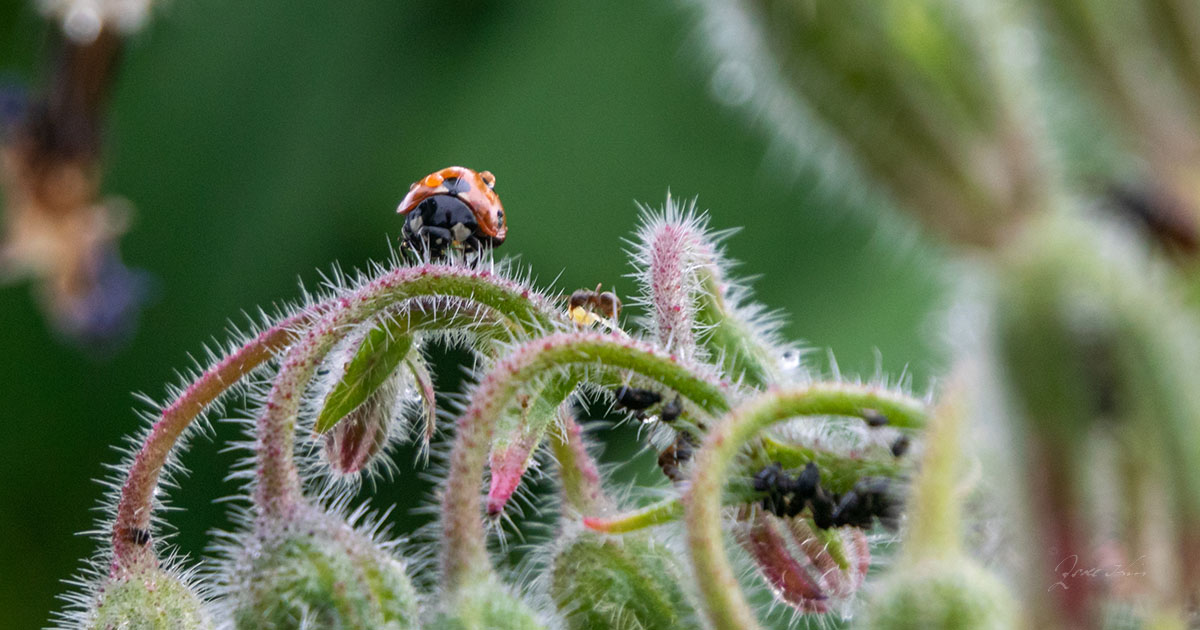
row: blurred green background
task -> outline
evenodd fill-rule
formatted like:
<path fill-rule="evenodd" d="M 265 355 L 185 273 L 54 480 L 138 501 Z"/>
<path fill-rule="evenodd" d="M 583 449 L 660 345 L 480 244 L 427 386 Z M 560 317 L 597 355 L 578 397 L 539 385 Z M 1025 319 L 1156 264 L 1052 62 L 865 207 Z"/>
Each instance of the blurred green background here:
<path fill-rule="evenodd" d="M 494 171 L 509 219 L 510 238 L 501 251 L 532 267 L 541 283 L 564 291 L 603 283 L 632 294 L 623 242 L 637 223 L 636 200 L 660 206 L 668 189 L 709 209 L 714 228 L 743 227 L 727 244 L 743 275 L 754 275 L 758 299 L 787 313 L 787 333 L 817 349 L 812 362 L 825 370 L 825 348 L 833 349 L 844 372 L 874 373 L 877 348 L 889 373 L 908 367 L 923 388 L 939 364 L 933 314 L 941 304 L 939 255 L 925 241 L 898 237 L 881 225 L 850 191 L 825 191 L 740 113 L 716 104 L 693 17 L 675 2 L 325 2 L 169 1 L 129 46 L 111 110 L 105 191 L 128 198 L 138 210 L 133 229 L 121 242 L 125 261 L 156 276 L 154 296 L 131 343 L 111 359 L 100 362 L 53 338 L 25 284 L 0 288 L 0 445 L 0 628 L 43 627 L 63 583 L 97 547 L 79 532 L 92 528 L 106 465 L 120 460 L 113 447 L 138 427 L 134 390 L 159 398 L 209 339 L 224 340 L 227 321 L 245 322 L 240 313 L 298 297 L 297 277 L 311 287 L 334 260 L 349 268 L 384 258 L 401 225 L 393 210 L 410 182 L 439 167 L 456 164 Z M 198 556 L 209 542 L 209 530 L 226 525 L 226 507 L 212 502 L 237 490 L 224 476 L 238 455 L 221 451 L 238 428 L 218 423 L 216 440 L 200 439 L 183 459 L 192 471 L 171 499 L 182 510 L 169 515 L 182 551 Z M 27 3 L 5 0 L 0 9 L 0 72 L 35 83 L 47 27 Z M 398 534 L 414 527 L 412 486 L 384 485 L 377 492 L 376 505 L 400 504 L 393 518 Z"/>

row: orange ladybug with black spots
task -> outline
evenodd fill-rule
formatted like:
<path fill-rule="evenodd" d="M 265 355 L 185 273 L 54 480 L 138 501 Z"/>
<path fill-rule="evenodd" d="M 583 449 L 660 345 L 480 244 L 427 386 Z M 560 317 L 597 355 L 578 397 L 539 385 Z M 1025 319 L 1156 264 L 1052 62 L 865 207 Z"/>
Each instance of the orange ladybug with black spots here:
<path fill-rule="evenodd" d="M 406 217 L 403 229 L 403 247 L 420 252 L 426 252 L 432 257 L 442 257 L 449 248 L 473 252 L 498 246 L 504 241 L 507 231 L 505 214 L 499 198 L 495 191 L 495 177 L 488 171 L 477 172 L 465 167 L 451 166 L 432 173 L 413 184 L 396 211 Z"/>

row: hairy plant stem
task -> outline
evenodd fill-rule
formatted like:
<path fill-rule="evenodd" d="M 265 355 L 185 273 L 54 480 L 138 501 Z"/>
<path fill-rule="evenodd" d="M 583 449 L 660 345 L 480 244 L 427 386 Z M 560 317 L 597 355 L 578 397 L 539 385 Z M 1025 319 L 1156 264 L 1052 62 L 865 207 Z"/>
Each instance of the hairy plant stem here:
<path fill-rule="evenodd" d="M 253 338 L 209 368 L 164 409 L 133 460 L 122 488 L 111 538 L 113 552 L 110 571 L 114 577 L 136 567 L 153 566 L 157 562 L 152 545 L 145 542 L 147 538 L 141 533 L 150 531 L 154 495 L 164 466 L 175 444 L 184 431 L 203 410 L 240 379 L 271 358 L 279 350 L 295 339 L 297 332 L 323 310 L 324 305 L 317 305 L 281 321 Z"/>
<path fill-rule="evenodd" d="M 715 377 L 701 375 L 700 366 L 688 366 L 642 342 L 606 334 L 582 332 L 577 333 L 558 333 L 530 341 L 516 348 L 485 375 L 476 388 L 470 405 L 458 420 L 455 441 L 451 455 L 449 476 L 443 499 L 442 575 L 443 585 L 449 591 L 456 590 L 491 572 L 480 503 L 481 480 L 497 421 L 522 388 L 544 376 L 566 370 L 576 383 L 586 374 L 593 379 L 598 375 L 632 372 L 674 391 L 709 415 L 727 411 L 727 384 L 718 382 Z"/>
<path fill-rule="evenodd" d="M 760 627 L 741 591 L 732 568 L 724 551 L 721 530 L 721 509 L 724 481 L 738 454 L 759 432 L 775 423 L 805 415 L 837 415 L 862 417 L 873 412 L 880 412 L 891 418 L 903 418 L 906 425 L 919 426 L 924 424 L 927 412 L 923 404 L 904 395 L 874 387 L 847 384 L 827 383 L 766 392 L 728 414 L 709 434 L 696 456 L 691 475 L 690 486 L 684 498 L 688 542 L 701 596 L 710 625 L 715 630 L 749 630 Z"/>
<path fill-rule="evenodd" d="M 581 425 L 577 423 L 569 400 L 560 405 L 558 412 L 561 426 L 551 430 L 551 449 L 559 466 L 563 497 L 566 504 L 581 514 L 599 514 L 612 509 L 612 501 L 603 490 L 599 470 L 595 461 L 588 452 Z"/>
<path fill-rule="evenodd" d="M 474 302 L 490 309 L 510 325 L 527 331 L 532 327 L 549 325 L 555 309 L 547 301 L 523 286 L 498 277 L 490 271 L 443 265 L 424 265 L 394 270 L 374 280 L 351 293 L 332 302 L 328 310 L 292 347 L 285 356 L 256 426 L 258 459 L 254 500 L 260 516 L 269 519 L 285 518 L 303 501 L 299 473 L 294 460 L 295 426 L 303 393 L 324 356 L 355 325 L 363 322 L 391 305 L 415 298 L 452 298 L 445 304 L 434 301 L 431 309 L 405 309 L 403 315 L 410 331 L 441 327 L 447 314 L 440 309 L 448 306 L 453 311 L 456 300 Z"/>

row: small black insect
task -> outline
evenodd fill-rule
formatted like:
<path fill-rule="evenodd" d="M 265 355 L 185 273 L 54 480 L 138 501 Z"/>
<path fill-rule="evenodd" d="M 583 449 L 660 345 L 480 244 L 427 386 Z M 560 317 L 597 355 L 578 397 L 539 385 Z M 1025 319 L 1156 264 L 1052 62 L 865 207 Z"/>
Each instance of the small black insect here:
<path fill-rule="evenodd" d="M 865 477 L 858 480 L 850 491 L 843 495 L 829 492 L 820 485 L 820 472 L 815 463 L 809 462 L 796 478 L 789 476 L 779 463 L 773 463 L 757 472 L 752 483 L 754 490 L 767 494 L 762 500 L 762 508 L 777 516 L 787 518 L 798 516 L 807 507 L 816 527 L 820 529 L 847 526 L 868 529 L 877 521 L 893 531 L 898 525 L 902 505 L 894 490 L 893 481 L 882 477 Z"/>
<path fill-rule="evenodd" d="M 674 400 L 666 402 L 661 409 L 661 421 L 669 424 L 673 422 L 679 417 L 682 412 L 682 408 L 681 397 L 677 395 Z"/>
<path fill-rule="evenodd" d="M 688 433 L 680 432 L 675 441 L 664 450 L 659 456 L 657 462 L 664 475 L 674 482 L 682 482 L 686 476 L 683 470 L 684 465 L 692 458 L 697 444 L 696 440 Z"/>
<path fill-rule="evenodd" d="M 852 490 L 841 497 L 832 514 L 832 522 L 838 526 L 850 526 L 866 529 L 871 527 L 876 519 L 887 528 L 893 530 L 897 528 L 900 516 L 901 503 L 895 495 L 891 481 L 881 477 L 863 477 L 857 481 Z"/>
<path fill-rule="evenodd" d="M 650 390 L 634 388 L 622 385 L 615 392 L 617 404 L 622 407 L 635 411 L 642 411 L 655 404 L 661 401 L 662 397 L 656 392 Z"/>
<path fill-rule="evenodd" d="M 791 496 L 795 493 L 793 479 L 784 471 L 779 463 L 775 462 L 757 472 L 752 480 L 753 488 L 759 492 L 765 492 L 766 496 L 762 500 L 763 509 L 778 516 L 787 516 Z M 802 510 L 803 501 L 799 501 Z"/>
<path fill-rule="evenodd" d="M 878 411 L 871 409 L 867 409 L 862 412 L 862 417 L 867 424 L 872 427 L 879 427 L 886 426 L 889 422 L 888 418 Z"/>
<path fill-rule="evenodd" d="M 795 516 L 807 505 L 810 509 L 814 523 L 818 528 L 825 529 L 832 526 L 832 514 L 839 497 L 829 494 L 820 484 L 820 472 L 815 462 L 808 462 L 796 479 L 793 485 L 796 497 L 795 505 L 787 516 Z"/>
<path fill-rule="evenodd" d="M 909 437 L 905 435 L 901 435 L 891 444 L 891 452 L 895 458 L 901 457 L 907 453 L 911 446 L 911 441 Z"/>
<path fill-rule="evenodd" d="M 808 462 L 795 480 L 792 487 L 797 494 L 803 501 L 815 495 L 820 484 L 820 474 L 819 470 L 814 462 Z"/>

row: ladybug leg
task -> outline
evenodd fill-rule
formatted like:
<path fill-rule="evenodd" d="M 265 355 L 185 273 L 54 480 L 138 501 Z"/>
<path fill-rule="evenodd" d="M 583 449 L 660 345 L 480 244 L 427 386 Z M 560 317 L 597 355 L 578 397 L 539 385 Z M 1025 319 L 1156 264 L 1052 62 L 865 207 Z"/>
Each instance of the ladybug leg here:
<path fill-rule="evenodd" d="M 433 226 L 426 225 L 422 230 L 422 235 L 431 245 L 444 247 L 452 242 L 452 237 L 449 229 Z"/>
<path fill-rule="evenodd" d="M 435 226 L 425 225 L 421 229 L 416 240 L 420 249 L 426 252 L 431 260 L 435 260 L 444 257 L 446 249 L 451 243 L 451 236 L 449 230 Z"/>
<path fill-rule="evenodd" d="M 463 245 L 466 252 L 470 253 L 477 252 L 481 252 L 484 248 L 480 239 L 473 235 L 472 235 L 463 241 Z"/>

